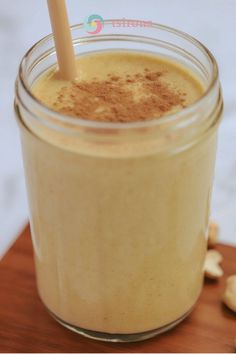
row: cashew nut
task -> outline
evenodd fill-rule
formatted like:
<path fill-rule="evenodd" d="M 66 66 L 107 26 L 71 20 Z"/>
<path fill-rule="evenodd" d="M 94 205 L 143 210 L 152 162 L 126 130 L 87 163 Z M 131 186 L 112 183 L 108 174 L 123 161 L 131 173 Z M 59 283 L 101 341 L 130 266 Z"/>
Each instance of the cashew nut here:
<path fill-rule="evenodd" d="M 216 279 L 220 278 L 223 274 L 223 271 L 220 265 L 223 259 L 222 255 L 217 251 L 215 250 L 208 250 L 206 256 L 204 266 L 204 272 L 206 277 L 210 279 Z"/>
<path fill-rule="evenodd" d="M 212 221 L 213 222 L 210 222 L 208 229 L 208 247 L 213 247 L 217 244 L 219 232 L 219 225 L 216 223 Z"/>
<path fill-rule="evenodd" d="M 223 296 L 223 301 L 226 306 L 233 311 L 236 312 L 236 275 L 232 275 L 226 279 L 226 287 Z"/>

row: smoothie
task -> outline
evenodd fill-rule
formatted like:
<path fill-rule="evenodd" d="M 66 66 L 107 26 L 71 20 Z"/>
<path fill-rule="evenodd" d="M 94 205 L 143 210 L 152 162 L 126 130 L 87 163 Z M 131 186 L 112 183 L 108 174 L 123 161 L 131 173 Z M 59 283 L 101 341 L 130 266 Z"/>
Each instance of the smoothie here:
<path fill-rule="evenodd" d="M 174 142 L 165 136 L 162 140 L 162 145 L 167 148 L 160 153 L 153 139 L 130 143 L 126 141 L 112 144 L 108 141 L 76 139 L 72 136 L 54 133 L 46 129 L 38 129 L 35 124 L 29 125 L 23 120 L 23 148 L 31 216 L 31 224 L 35 255 L 38 287 L 41 299 L 50 311 L 67 324 L 89 330 L 108 333 L 131 334 L 153 330 L 175 322 L 187 314 L 193 307 L 201 291 L 203 276 L 203 264 L 206 247 L 206 232 L 208 221 L 216 142 L 215 133 L 205 136 L 187 148 L 171 153 L 168 148 Z M 84 55 L 77 58 L 78 79 L 72 82 L 61 81 L 53 68 L 38 79 L 32 89 L 36 98 L 46 106 L 73 119 L 127 124 L 133 122 L 151 121 L 181 110 L 197 101 L 204 93 L 204 86 L 191 71 L 167 58 L 139 52 L 114 51 Z"/>

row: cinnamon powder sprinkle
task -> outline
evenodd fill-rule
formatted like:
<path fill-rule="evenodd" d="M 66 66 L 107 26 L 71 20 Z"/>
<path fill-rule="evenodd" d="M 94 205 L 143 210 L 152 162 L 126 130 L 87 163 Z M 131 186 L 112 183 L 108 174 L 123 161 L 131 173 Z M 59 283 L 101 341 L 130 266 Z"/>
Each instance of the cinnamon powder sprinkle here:
<path fill-rule="evenodd" d="M 165 73 L 159 72 L 151 72 L 146 68 L 143 73 L 139 73 L 134 75 L 127 75 L 123 78 L 116 75 L 108 75 L 107 79 L 102 81 L 95 78 L 90 81 L 73 82 L 70 86 L 62 88 L 59 92 L 54 106 L 55 110 L 67 115 L 74 117 L 97 121 L 114 122 L 128 122 L 149 120 L 159 118 L 175 108 L 180 109 L 185 106 L 185 93 L 171 87 L 161 79 Z"/>

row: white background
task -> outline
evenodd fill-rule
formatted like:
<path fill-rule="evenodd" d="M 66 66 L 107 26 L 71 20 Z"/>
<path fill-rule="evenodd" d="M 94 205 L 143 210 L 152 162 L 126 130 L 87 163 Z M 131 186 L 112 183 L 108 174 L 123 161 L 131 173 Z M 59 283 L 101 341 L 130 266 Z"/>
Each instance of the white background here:
<path fill-rule="evenodd" d="M 212 211 L 212 216 L 221 224 L 221 240 L 225 242 L 236 243 L 236 0 L 79 0 L 68 0 L 69 13 L 71 24 L 83 22 L 84 18 L 91 14 L 98 14 L 105 18 L 132 18 L 150 20 L 175 27 L 195 36 L 207 46 L 215 55 L 219 63 L 225 100 L 225 117 L 221 127 L 220 133 Z M 13 113 L 14 82 L 19 62 L 26 50 L 36 41 L 51 31 L 47 13 L 46 0 L 0 0 L 0 256 L 5 252 L 27 220 L 27 206 L 18 133 Z"/>

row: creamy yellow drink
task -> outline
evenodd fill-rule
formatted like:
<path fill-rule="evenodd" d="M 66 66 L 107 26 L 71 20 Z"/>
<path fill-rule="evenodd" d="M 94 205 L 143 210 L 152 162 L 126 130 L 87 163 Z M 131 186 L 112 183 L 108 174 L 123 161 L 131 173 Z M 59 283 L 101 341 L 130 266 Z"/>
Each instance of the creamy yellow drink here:
<path fill-rule="evenodd" d="M 39 292 L 43 302 L 51 312 L 64 322 L 76 327 L 107 333 L 131 334 L 153 330 L 171 324 L 180 319 L 191 310 L 201 291 L 203 275 L 202 269 L 206 246 L 206 230 L 208 221 L 216 142 L 215 131 L 184 149 L 168 152 L 168 145 L 175 143 L 166 135 L 161 143 L 166 149 L 160 150 L 153 139 L 112 143 L 108 141 L 76 139 L 72 136 L 59 134 L 46 129 L 39 129 L 33 124 L 27 127 L 25 122 L 23 146 L 31 216 L 31 221 Z M 39 101 L 57 112 L 65 114 L 76 120 L 129 124 L 131 122 L 154 121 L 191 105 L 204 94 L 204 86 L 190 70 L 166 58 L 139 52 L 123 52 L 115 51 L 96 53 L 82 56 L 77 59 L 78 79 L 73 82 L 59 80 L 58 75 L 53 69 L 39 78 L 33 87 L 33 92 Z"/>

